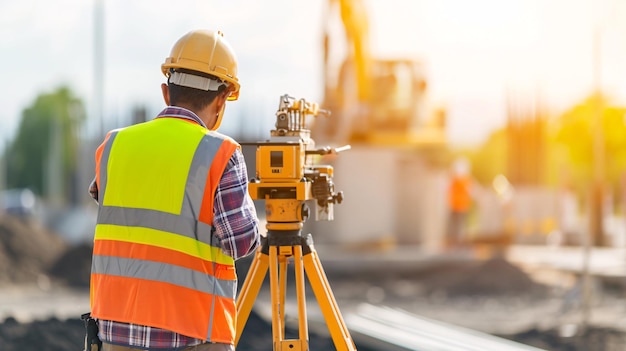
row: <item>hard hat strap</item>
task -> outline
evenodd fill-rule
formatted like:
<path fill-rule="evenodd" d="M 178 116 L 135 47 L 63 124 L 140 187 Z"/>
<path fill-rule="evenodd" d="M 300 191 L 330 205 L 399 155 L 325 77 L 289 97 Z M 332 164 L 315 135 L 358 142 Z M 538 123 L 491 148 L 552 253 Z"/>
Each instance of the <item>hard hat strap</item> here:
<path fill-rule="evenodd" d="M 206 91 L 218 91 L 220 87 L 227 84 L 220 80 L 194 75 L 177 71 L 173 71 L 170 75 L 168 82 L 176 85 L 188 87 Z"/>

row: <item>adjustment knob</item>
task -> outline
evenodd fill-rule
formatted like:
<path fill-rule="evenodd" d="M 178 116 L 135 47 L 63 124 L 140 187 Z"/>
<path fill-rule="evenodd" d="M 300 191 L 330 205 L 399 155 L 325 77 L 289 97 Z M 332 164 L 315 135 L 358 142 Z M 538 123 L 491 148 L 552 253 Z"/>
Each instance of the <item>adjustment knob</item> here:
<path fill-rule="evenodd" d="M 300 210 L 302 219 L 303 222 L 307 220 L 308 219 L 310 215 L 310 211 L 308 206 L 304 203 L 303 203 Z"/>

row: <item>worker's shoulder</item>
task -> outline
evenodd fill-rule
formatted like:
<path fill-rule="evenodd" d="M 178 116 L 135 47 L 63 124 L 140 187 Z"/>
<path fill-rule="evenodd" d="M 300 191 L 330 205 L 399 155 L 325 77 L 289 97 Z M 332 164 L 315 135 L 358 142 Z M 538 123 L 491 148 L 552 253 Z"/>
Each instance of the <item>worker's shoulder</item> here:
<path fill-rule="evenodd" d="M 233 138 L 229 136 L 216 131 L 207 131 L 207 135 L 214 138 L 231 143 L 239 147 L 240 147 L 240 144 Z"/>

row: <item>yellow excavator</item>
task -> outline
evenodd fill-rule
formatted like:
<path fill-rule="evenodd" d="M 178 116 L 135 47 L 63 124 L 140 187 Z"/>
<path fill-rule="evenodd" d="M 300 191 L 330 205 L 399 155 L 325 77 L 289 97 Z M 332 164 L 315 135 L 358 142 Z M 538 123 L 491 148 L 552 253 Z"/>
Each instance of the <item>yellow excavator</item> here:
<path fill-rule="evenodd" d="M 352 144 L 359 143 L 403 146 L 440 145 L 445 143 L 445 112 L 441 110 L 432 112 L 426 109 L 426 91 L 427 85 L 423 63 L 414 58 L 390 59 L 378 59 L 373 57 L 370 48 L 369 24 L 366 6 L 362 0 L 329 0 L 325 26 L 323 47 L 324 51 L 323 67 L 324 79 L 324 93 L 322 105 L 333 112 L 334 118 L 316 121 L 313 132 L 317 139 Z M 333 64 L 333 55 L 341 38 L 335 33 L 330 33 L 333 23 L 339 17 L 345 33 L 346 58 L 339 64 Z"/>
<path fill-rule="evenodd" d="M 445 220 L 445 207 L 439 206 L 443 197 L 438 187 L 444 176 L 439 163 L 447 147 L 445 128 L 445 112 L 431 107 L 427 94 L 427 82 L 424 64 L 416 57 L 388 59 L 375 58 L 370 49 L 369 24 L 365 0 L 329 0 L 325 16 L 323 50 L 324 91 L 321 106 L 331 111 L 331 118 L 317 118 L 311 127 L 311 136 L 319 143 L 336 146 L 351 145 L 350 150 L 337 159 L 324 160 L 334 166 L 336 183 L 345 191 L 345 205 L 336 210 L 335 221 L 327 223 L 310 222 L 307 229 L 319 233 L 321 242 L 353 248 L 392 248 L 399 244 L 405 244 L 437 247 L 442 243 Z"/>

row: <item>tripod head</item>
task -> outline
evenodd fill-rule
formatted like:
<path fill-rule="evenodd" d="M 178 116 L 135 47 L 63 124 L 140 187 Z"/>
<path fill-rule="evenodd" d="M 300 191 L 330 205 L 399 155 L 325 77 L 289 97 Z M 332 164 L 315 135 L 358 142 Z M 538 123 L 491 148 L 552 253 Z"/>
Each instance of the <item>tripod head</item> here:
<path fill-rule="evenodd" d="M 335 192 L 333 179 L 333 167 L 328 165 L 317 165 L 316 161 L 323 155 L 336 154 L 347 149 L 351 146 L 336 148 L 327 147 L 316 149 L 315 143 L 306 127 L 306 117 L 324 115 L 329 116 L 330 112 L 319 108 L 319 104 L 309 102 L 304 99 L 296 99 L 284 94 L 280 99 L 276 117 L 275 129 L 270 131 L 270 139 L 256 144 L 256 177 L 250 180 L 249 191 L 253 199 L 266 201 L 267 230 L 300 230 L 310 214 L 307 201 L 314 201 L 315 209 L 315 220 L 333 220 L 333 206 L 343 200 L 343 192 Z"/>

